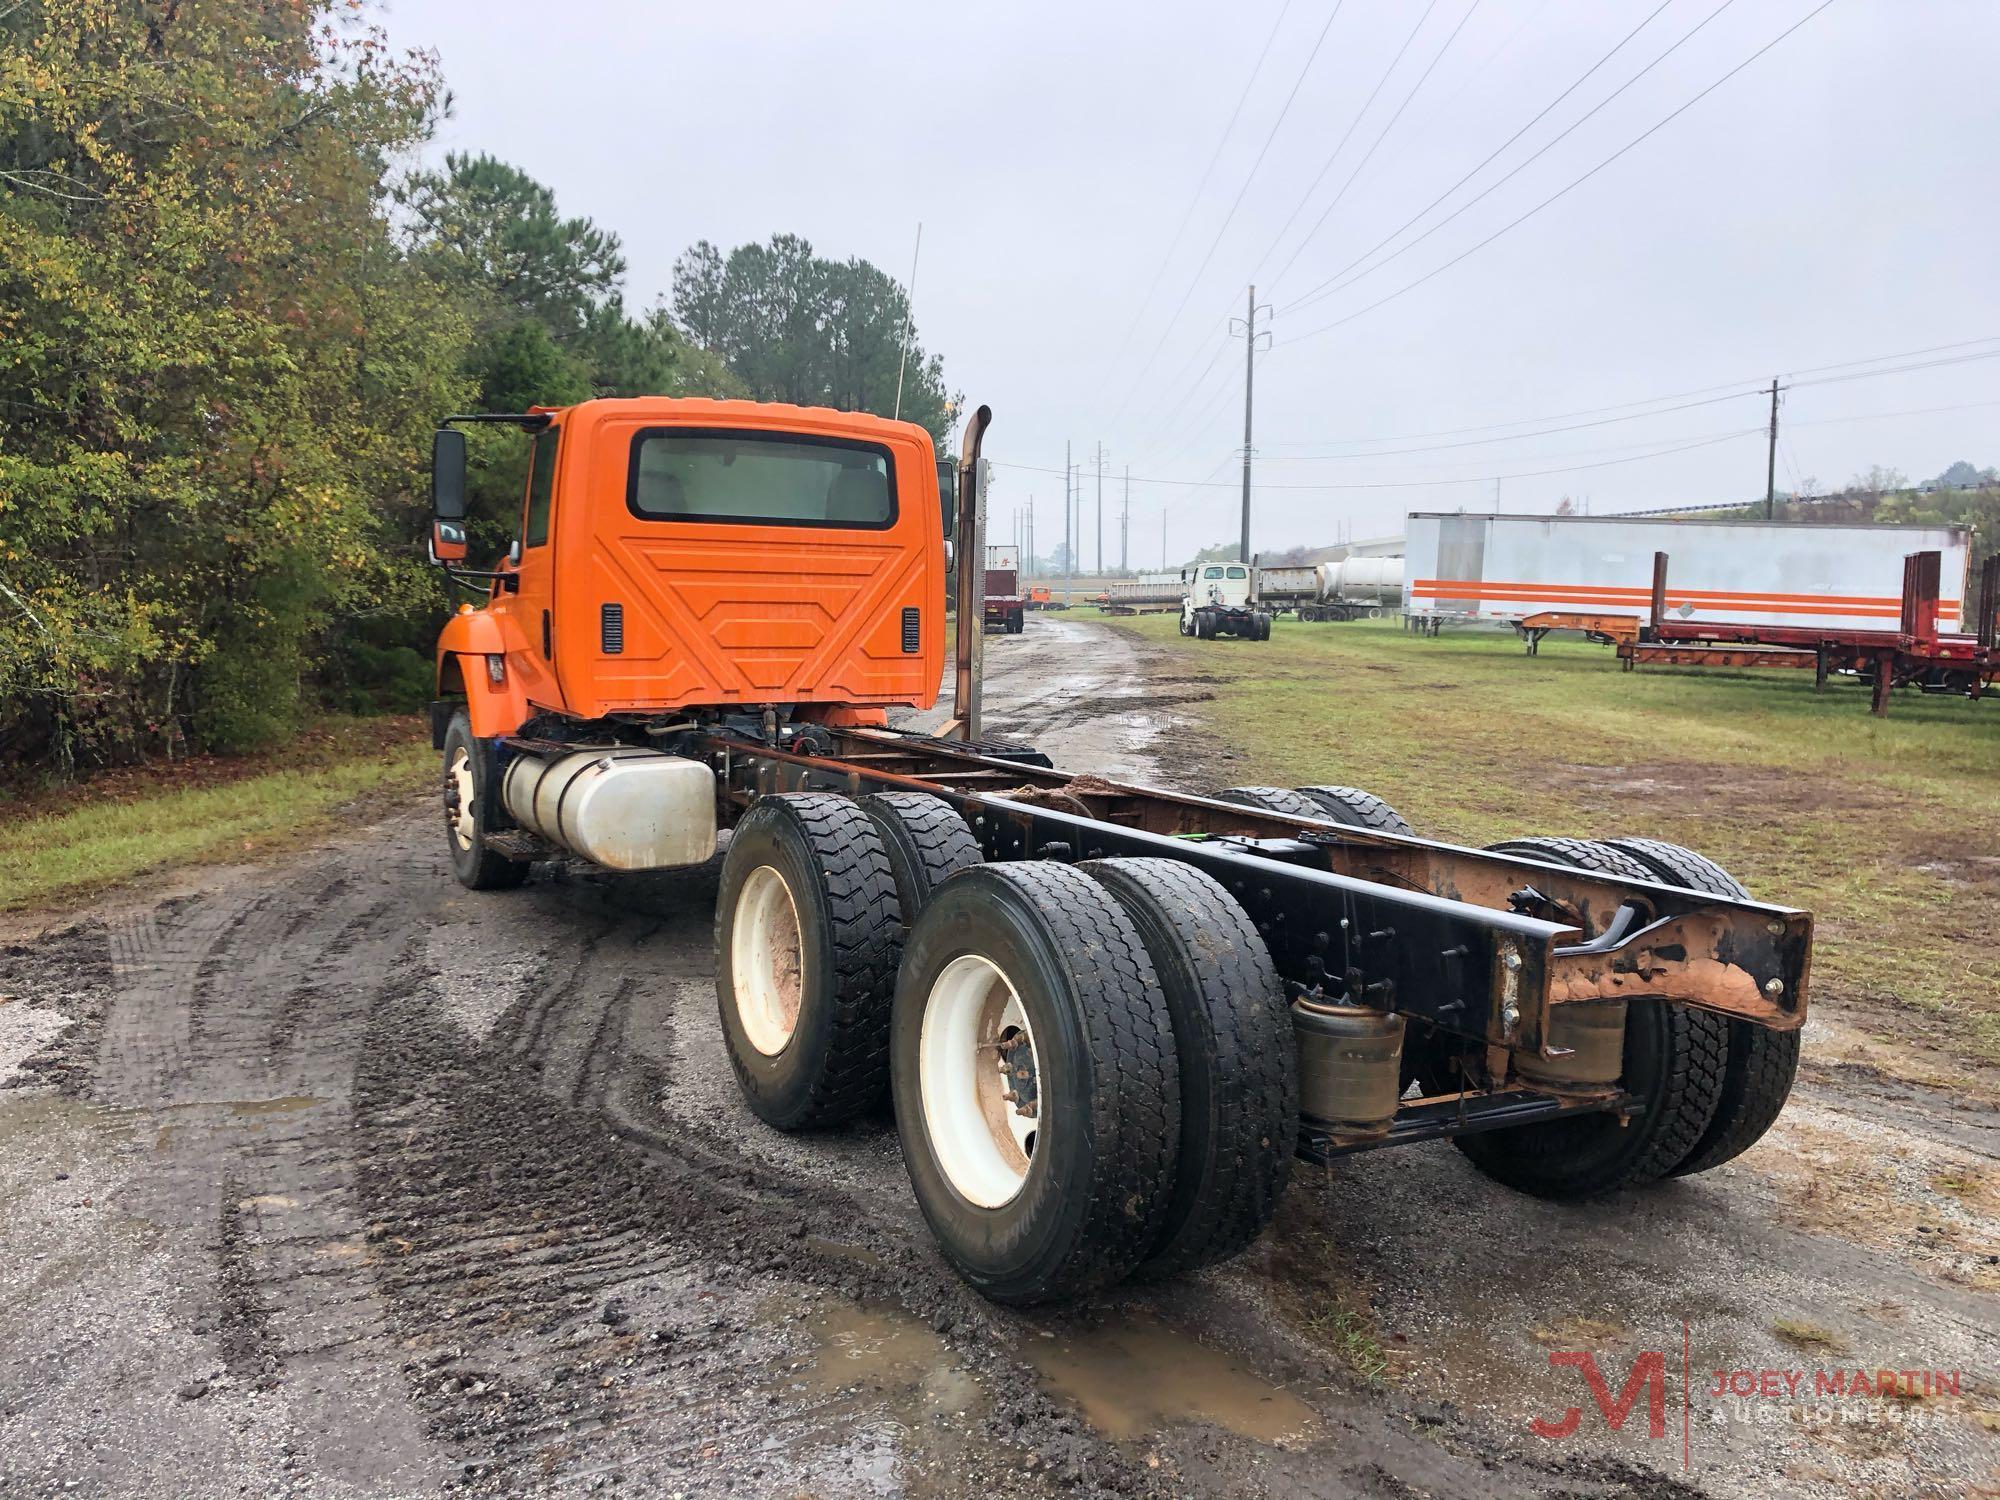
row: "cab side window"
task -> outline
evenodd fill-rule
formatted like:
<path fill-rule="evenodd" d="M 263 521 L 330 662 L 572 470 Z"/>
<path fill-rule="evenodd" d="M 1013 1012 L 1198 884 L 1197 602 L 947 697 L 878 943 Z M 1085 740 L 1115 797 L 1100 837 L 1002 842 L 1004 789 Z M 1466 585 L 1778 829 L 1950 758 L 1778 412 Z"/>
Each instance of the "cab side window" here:
<path fill-rule="evenodd" d="M 548 539 L 559 429 L 549 428 L 536 435 L 533 444 L 525 520 L 523 530 L 523 546 L 529 548 L 545 545 Z"/>

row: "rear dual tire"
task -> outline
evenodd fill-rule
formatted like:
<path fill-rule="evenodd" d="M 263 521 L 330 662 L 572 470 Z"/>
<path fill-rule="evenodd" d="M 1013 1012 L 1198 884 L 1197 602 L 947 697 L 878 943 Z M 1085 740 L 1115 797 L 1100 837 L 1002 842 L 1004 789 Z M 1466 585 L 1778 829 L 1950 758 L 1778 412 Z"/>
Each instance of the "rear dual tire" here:
<path fill-rule="evenodd" d="M 1728 1057 L 1716 1114 L 1688 1156 L 1672 1169 L 1670 1176 L 1691 1175 L 1712 1169 L 1734 1159 L 1755 1144 L 1774 1123 L 1788 1099 L 1800 1056 L 1801 1031 L 1780 1031 L 1732 1018 L 1728 1019 Z M 1748 890 L 1719 865 L 1692 850 L 1659 840 L 1620 838 L 1606 843 L 1652 869 L 1657 880 L 1732 899 L 1751 900 Z"/>
<path fill-rule="evenodd" d="M 762 798 L 739 820 L 724 860 L 717 899 L 715 941 L 718 1008 L 733 1069 L 751 1111 L 775 1129 L 793 1131 L 833 1125 L 880 1107 L 887 1090 L 887 1039 L 894 982 L 903 944 L 902 901 L 891 859 L 875 823 L 855 801 L 833 794 L 787 794 Z"/>
<path fill-rule="evenodd" d="M 905 1160 L 918 1201 L 948 1260 L 984 1296 L 1015 1304 L 1072 1298 L 1128 1276 L 1160 1280 L 1235 1255 L 1267 1226 L 1287 1180 L 1297 1136 L 1297 1092 L 1289 1016 L 1268 951 L 1239 905 L 1211 877 L 1175 861 L 1120 858 L 1070 867 L 1045 861 L 983 866 L 948 878 L 911 932 L 898 985 L 891 1045 L 893 1088 Z"/>
<path fill-rule="evenodd" d="M 1662 1001 L 1638 1000 L 1627 1003 L 1623 1081 L 1644 1109 L 1628 1122 L 1609 1114 L 1585 1114 L 1509 1129 L 1456 1137 L 1454 1144 L 1482 1172 L 1508 1186 L 1543 1198 L 1565 1199 L 1588 1197 L 1720 1164 L 1719 1142 L 1733 1141 L 1750 1120 L 1748 1089 L 1728 1086 L 1734 1046 L 1730 1021 L 1712 1013 Z M 1490 846 L 1494 850 L 1627 879 L 1658 881 L 1661 873 L 1623 843 L 1560 838 L 1529 838 Z"/>
<path fill-rule="evenodd" d="M 920 1207 L 948 1261 L 973 1288 L 999 1303 L 1024 1304 L 1078 1295 L 1115 1282 L 1139 1265 L 1153 1247 L 1165 1213 L 1181 1127 L 1181 1096 L 1171 1020 L 1150 957 L 1123 907 L 1089 876 L 1059 864 L 984 865 L 947 879 L 910 933 L 896 995 L 889 1053 L 903 1155 Z"/>

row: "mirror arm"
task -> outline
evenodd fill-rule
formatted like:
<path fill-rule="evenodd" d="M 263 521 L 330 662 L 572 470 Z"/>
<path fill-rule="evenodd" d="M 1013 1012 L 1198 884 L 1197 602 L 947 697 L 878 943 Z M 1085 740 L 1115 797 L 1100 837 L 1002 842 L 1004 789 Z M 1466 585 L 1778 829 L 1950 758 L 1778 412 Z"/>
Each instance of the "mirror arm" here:
<path fill-rule="evenodd" d="M 537 432 L 549 426 L 553 420 L 553 414 L 544 412 L 528 413 L 479 413 L 457 414 L 444 417 L 437 423 L 441 428 L 460 424 L 505 424 L 518 426 L 529 432 Z"/>

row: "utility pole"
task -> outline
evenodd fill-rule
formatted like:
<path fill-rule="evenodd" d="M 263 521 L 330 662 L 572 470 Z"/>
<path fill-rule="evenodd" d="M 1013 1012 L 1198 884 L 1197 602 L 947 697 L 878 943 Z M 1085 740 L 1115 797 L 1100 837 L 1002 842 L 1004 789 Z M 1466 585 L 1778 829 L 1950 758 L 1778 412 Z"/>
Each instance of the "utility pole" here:
<path fill-rule="evenodd" d="M 1029 576 L 1035 576 L 1034 571 L 1035 538 L 1034 531 L 1034 497 L 1031 493 L 1029 498 L 1026 521 L 1027 535 L 1024 569 Z"/>
<path fill-rule="evenodd" d="M 1778 432 L 1778 407 L 1779 385 L 1778 379 L 1774 377 L 1770 389 L 1771 403 L 1769 429 L 1769 445 L 1767 461 L 1767 481 L 1766 520 L 1773 519 L 1775 511 L 1775 467 Z"/>
<path fill-rule="evenodd" d="M 1096 554 L 1097 570 L 1101 576 L 1104 572 L 1103 529 L 1103 497 L 1102 493 L 1104 457 L 1102 444 L 1100 440 L 1097 444 L 1096 463 Z"/>
<path fill-rule="evenodd" d="M 1161 571 L 1167 571 L 1168 567 L 1168 515 L 1166 509 L 1163 505 L 1162 516 L 1162 538 Z"/>
<path fill-rule="evenodd" d="M 1120 572 L 1129 572 L 1130 477 L 1129 463 L 1125 468 L 1123 505 L 1121 513 L 1121 555 Z"/>
<path fill-rule="evenodd" d="M 1239 560 L 1247 564 L 1250 560 L 1252 455 L 1253 451 L 1253 414 L 1254 358 L 1259 338 L 1269 339 L 1268 330 L 1260 332 L 1256 326 L 1259 309 L 1253 284 L 1248 290 L 1245 320 L 1231 320 L 1232 334 L 1241 325 L 1246 341 L 1244 434 L 1242 477 L 1242 509 Z M 1267 304 L 1263 310 L 1268 318 L 1271 309 Z"/>
<path fill-rule="evenodd" d="M 1072 476 L 1071 443 L 1066 439 L 1065 452 L 1065 492 L 1064 515 L 1064 601 L 1067 606 L 1071 599 L 1071 586 L 1074 569 L 1074 554 L 1072 542 Z"/>

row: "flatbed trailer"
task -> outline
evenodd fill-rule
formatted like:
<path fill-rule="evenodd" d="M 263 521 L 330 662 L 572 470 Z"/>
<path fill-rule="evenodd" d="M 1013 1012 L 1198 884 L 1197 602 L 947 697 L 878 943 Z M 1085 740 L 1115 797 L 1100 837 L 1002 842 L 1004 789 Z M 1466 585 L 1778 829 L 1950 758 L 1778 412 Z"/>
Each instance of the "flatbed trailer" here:
<path fill-rule="evenodd" d="M 433 741 L 443 753 L 443 826 L 452 875 L 474 892 L 520 887 L 537 861 L 582 860 L 608 872 L 700 868 L 718 856 L 715 968 L 722 1041 L 751 1115 L 779 1131 L 834 1126 L 891 1101 L 915 1197 L 949 1262 L 983 1295 L 1012 1304 L 1082 1296 L 1134 1274 L 1157 1280 L 1235 1255 L 1271 1223 L 1292 1162 L 1447 1137 L 1493 1179 L 1538 1196 L 1572 1198 L 1712 1169 L 1756 1143 L 1786 1102 L 1807 1009 L 1812 917 L 1758 900 L 1699 854 L 1651 839 L 1522 838 L 1481 851 L 1421 837 L 1380 799 L 1348 786 L 1234 787 L 1199 797 L 1056 769 L 1035 750 L 981 738 L 981 630 L 956 631 L 951 718 L 931 734 L 890 728 L 888 706 L 928 707 L 940 694 L 947 529 L 961 558 L 980 557 L 979 450 L 988 412 L 974 413 L 957 467 L 937 466 L 924 429 L 858 413 L 652 397 L 503 416 L 533 436 L 523 531 L 541 539 L 483 578 L 487 604 L 461 608 L 440 635 Z M 447 429 L 435 440 L 433 554 L 446 568 L 463 555 L 465 438 Z M 744 517 L 744 473 L 791 497 L 776 515 Z M 968 566 L 951 577 L 961 622 L 980 608 L 982 578 Z M 884 591 L 857 593 L 851 557 L 871 547 Z M 680 605 L 693 586 L 707 617 Z"/>
<path fill-rule="evenodd" d="M 1851 673 L 1871 682 L 1871 712 L 1886 715 L 1896 687 L 1915 685 L 1926 691 L 1957 693 L 1978 700 L 2000 677 L 2000 642 L 1996 642 L 1996 616 L 2000 614 L 2000 552 L 1985 558 L 1971 613 L 1974 634 L 1951 633 L 1940 630 L 1941 554 L 1928 550 L 1906 555 L 1898 629 L 1881 630 L 1675 619 L 1669 608 L 1668 553 L 1656 551 L 1648 639 L 1619 643 L 1617 654 L 1626 670 L 1642 665 L 1815 670 L 1815 685 L 1822 688 L 1833 673 Z"/>
<path fill-rule="evenodd" d="M 1554 630 L 1572 630 L 1582 633 L 1588 640 L 1601 644 L 1621 645 L 1638 641 L 1640 637 L 1640 621 L 1637 615 L 1570 611 L 1542 611 L 1514 622 L 1516 630 L 1524 640 L 1527 655 L 1537 655 L 1542 640 Z"/>

